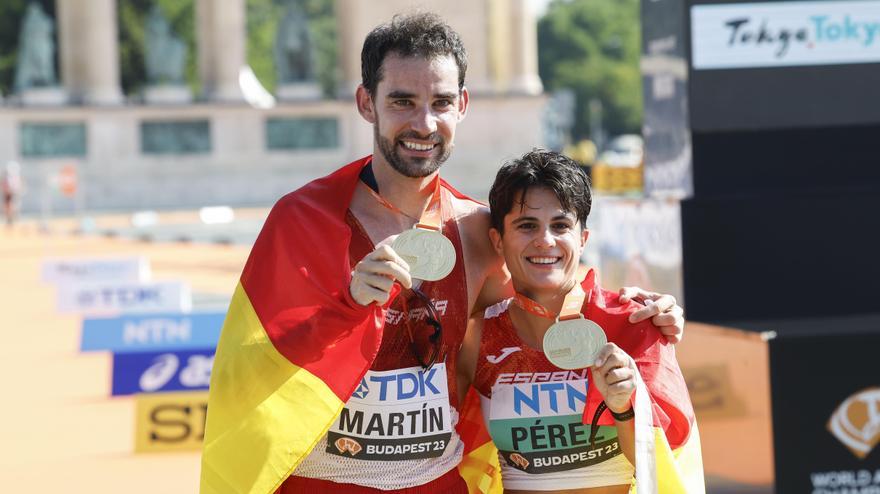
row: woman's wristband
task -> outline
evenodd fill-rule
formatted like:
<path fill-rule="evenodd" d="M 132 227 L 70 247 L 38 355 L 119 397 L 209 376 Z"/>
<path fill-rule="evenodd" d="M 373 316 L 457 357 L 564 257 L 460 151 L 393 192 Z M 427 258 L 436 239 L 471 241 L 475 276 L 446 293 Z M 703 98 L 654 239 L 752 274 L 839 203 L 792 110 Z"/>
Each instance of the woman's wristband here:
<path fill-rule="evenodd" d="M 619 422 L 623 422 L 628 421 L 633 419 L 635 414 L 632 406 L 626 411 L 621 413 L 617 413 L 610 409 L 608 409 L 615 421 Z"/>

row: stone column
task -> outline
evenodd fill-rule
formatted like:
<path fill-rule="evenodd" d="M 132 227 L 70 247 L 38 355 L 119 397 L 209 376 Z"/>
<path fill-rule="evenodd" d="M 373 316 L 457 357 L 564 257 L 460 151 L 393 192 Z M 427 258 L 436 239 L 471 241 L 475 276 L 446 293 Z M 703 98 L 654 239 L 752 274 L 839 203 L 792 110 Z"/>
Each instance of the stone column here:
<path fill-rule="evenodd" d="M 360 55 L 365 33 L 361 33 L 362 27 L 358 24 L 363 24 L 362 17 L 359 13 L 359 6 L 363 3 L 362 0 L 335 0 L 335 12 L 337 23 L 338 54 L 339 66 L 342 68 L 336 94 L 343 98 L 353 97 L 357 87 L 362 82 Z"/>
<path fill-rule="evenodd" d="M 246 64 L 246 0 L 196 0 L 197 39 L 200 76 L 205 96 L 210 100 L 228 102 L 241 102 L 243 98 L 238 81 L 240 69 Z"/>
<path fill-rule="evenodd" d="M 56 0 L 57 21 L 61 78 L 73 101 L 98 105 L 113 105 L 122 103 L 123 99 L 120 83 L 117 13 L 115 0 Z"/>
<path fill-rule="evenodd" d="M 511 93 L 533 95 L 542 94 L 543 86 L 538 74 L 537 33 L 537 20 L 528 0 L 509 0 L 510 30 L 510 81 L 508 89 Z"/>

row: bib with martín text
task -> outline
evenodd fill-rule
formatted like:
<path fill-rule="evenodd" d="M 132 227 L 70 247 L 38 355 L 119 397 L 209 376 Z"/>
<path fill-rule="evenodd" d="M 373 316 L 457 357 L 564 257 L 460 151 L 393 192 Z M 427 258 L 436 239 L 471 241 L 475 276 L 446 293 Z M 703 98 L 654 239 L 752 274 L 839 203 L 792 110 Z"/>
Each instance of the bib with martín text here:
<path fill-rule="evenodd" d="M 538 474 L 576 469 L 593 465 L 621 454 L 617 438 L 617 429 L 612 426 L 600 426 L 594 445 L 589 445 L 590 426 L 582 423 L 583 410 L 586 401 L 588 384 L 586 370 L 582 370 L 584 379 L 514 384 L 495 384 L 492 388 L 491 402 L 489 414 L 489 432 L 501 455 L 510 466 L 529 474 Z"/>
<path fill-rule="evenodd" d="M 387 371 L 368 371 L 328 432 L 326 452 L 336 455 L 364 460 L 395 461 L 441 457 L 453 435 L 445 363 L 437 363 L 427 370 L 419 366 Z"/>

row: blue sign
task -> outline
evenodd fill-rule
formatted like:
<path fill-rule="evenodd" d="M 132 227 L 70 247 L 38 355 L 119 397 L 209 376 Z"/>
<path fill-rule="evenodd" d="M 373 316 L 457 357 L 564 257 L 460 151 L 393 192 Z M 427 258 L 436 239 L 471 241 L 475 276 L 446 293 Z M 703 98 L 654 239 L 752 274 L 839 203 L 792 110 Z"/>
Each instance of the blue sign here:
<path fill-rule="evenodd" d="M 170 391 L 191 391 L 208 389 L 214 357 L 214 349 L 203 349 L 205 350 L 141 353 L 117 353 L 113 355 L 113 370 L 112 395 L 128 395 L 138 393 L 154 393 Z"/>
<path fill-rule="evenodd" d="M 212 348 L 216 347 L 225 317 L 225 313 L 196 313 L 182 314 L 129 315 L 115 318 L 85 319 L 83 323 L 81 351 L 108 351 L 123 353 Z"/>

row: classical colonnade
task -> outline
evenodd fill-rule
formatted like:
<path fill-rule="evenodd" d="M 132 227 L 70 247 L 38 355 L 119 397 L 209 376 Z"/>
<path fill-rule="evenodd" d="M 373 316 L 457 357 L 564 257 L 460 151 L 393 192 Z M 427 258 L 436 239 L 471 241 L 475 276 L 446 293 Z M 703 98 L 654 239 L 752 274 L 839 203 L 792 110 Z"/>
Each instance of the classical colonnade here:
<path fill-rule="evenodd" d="M 60 72 L 62 85 L 74 101 L 94 105 L 113 105 L 122 103 L 124 99 L 120 81 L 117 0 L 56 0 Z M 239 69 L 245 64 L 246 16 L 246 0 L 195 0 L 199 75 L 204 89 L 204 98 L 215 101 L 242 101 L 238 84 Z"/>
<path fill-rule="evenodd" d="M 436 10 L 461 32 L 469 51 L 470 63 L 468 78 L 471 89 L 491 93 L 540 94 L 543 88 L 537 74 L 537 51 L 536 20 L 526 0 L 449 0 L 436 4 Z M 88 105 L 117 105 L 124 101 L 120 80 L 120 69 L 117 0 L 56 0 L 56 6 L 61 84 L 72 101 Z M 233 103 L 242 100 L 238 79 L 240 69 L 246 62 L 246 0 L 195 0 L 196 31 L 198 68 L 203 89 L 202 100 Z M 389 19 L 394 13 L 424 7 L 426 3 L 409 0 L 389 0 L 381 2 L 358 0 L 335 0 L 339 35 L 342 94 L 350 93 L 360 80 L 359 61 L 360 45 L 366 32 L 378 22 Z"/>

